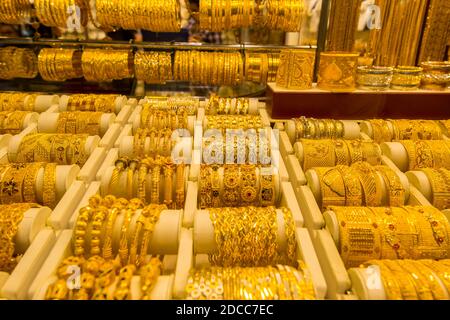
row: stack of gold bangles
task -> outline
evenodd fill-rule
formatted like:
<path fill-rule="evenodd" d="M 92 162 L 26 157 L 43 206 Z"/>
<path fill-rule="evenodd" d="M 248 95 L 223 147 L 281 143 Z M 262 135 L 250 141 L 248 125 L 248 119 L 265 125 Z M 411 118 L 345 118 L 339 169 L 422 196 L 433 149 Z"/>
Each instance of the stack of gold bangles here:
<path fill-rule="evenodd" d="M 385 205 L 394 206 L 400 206 L 405 204 L 405 190 L 398 174 L 393 170 L 386 166 L 372 166 L 368 163 L 364 162 L 356 162 L 351 167 L 345 166 L 338 166 L 330 168 L 323 167 L 319 167 L 312 169 L 318 176 L 320 182 L 321 198 L 321 203 L 324 210 L 328 205 L 347 206 L 358 206 L 363 205 L 376 207 Z M 382 191 L 386 189 L 386 194 Z"/>
<path fill-rule="evenodd" d="M 445 125 L 443 127 L 443 121 L 440 122 L 432 120 L 408 120 L 404 119 L 394 120 L 372 119 L 366 121 L 371 124 L 372 131 L 372 137 L 377 143 L 385 142 L 389 142 L 393 140 L 438 140 L 442 139 L 442 135 L 447 132 Z"/>
<path fill-rule="evenodd" d="M 272 159 L 271 145 L 271 141 L 263 129 L 258 129 L 259 132 L 254 131 L 253 133 L 249 132 L 241 136 L 233 137 L 222 136 L 223 131 L 218 135 L 212 130 L 211 135 L 206 134 L 202 142 L 203 158 L 204 163 L 211 164 L 223 164 L 225 160 L 229 163 L 259 163 L 263 165 L 267 165 L 271 163 Z"/>
<path fill-rule="evenodd" d="M 20 133 L 24 127 L 24 121 L 26 116 L 30 114 L 29 112 L 25 111 L 0 111 L 0 134 L 10 134 L 15 135 Z"/>
<path fill-rule="evenodd" d="M 140 51 L 135 54 L 134 67 L 136 79 L 144 81 L 147 83 L 165 84 L 169 80 L 173 80 L 172 71 L 172 65 L 171 54 L 167 52 L 162 52 L 152 51 L 148 52 Z"/>
<path fill-rule="evenodd" d="M 0 165 L 0 183 L 1 187 L 0 192 L 0 203 L 5 204 L 18 203 L 22 202 L 31 203 L 39 203 L 54 209 L 56 202 L 56 164 L 50 163 L 34 162 L 36 163 L 19 163 Z M 43 179 L 39 194 L 38 192 L 39 188 L 35 185 L 38 183 L 38 176 L 43 173 Z"/>
<path fill-rule="evenodd" d="M 26 48 L 9 47 L 0 48 L 0 79 L 5 79 L 7 80 L 15 78 L 35 78 L 38 73 L 38 60 L 36 55 L 33 50 Z"/>
<path fill-rule="evenodd" d="M 119 95 L 109 94 L 75 94 L 69 96 L 67 107 L 67 111 L 89 111 L 98 112 L 115 113 L 115 107 L 116 99 L 119 98 Z"/>
<path fill-rule="evenodd" d="M 31 94 L 19 92 L 14 93 L 10 92 L 0 92 L 0 111 L 33 111 L 34 109 L 35 100 L 38 94 Z"/>
<path fill-rule="evenodd" d="M 89 136 L 86 134 L 50 134 L 40 133 L 38 134 L 29 134 L 22 138 L 16 157 L 16 162 L 20 163 L 41 162 L 56 163 L 62 165 L 76 164 L 82 166 L 86 162 L 89 155 L 87 154 L 85 149 L 86 141 Z"/>
<path fill-rule="evenodd" d="M 446 259 L 438 261 L 429 259 L 425 260 L 414 260 L 407 259 L 403 260 L 372 260 L 367 262 L 360 266 L 361 269 L 377 267 L 386 298 L 389 300 L 447 300 L 450 292 L 450 260 Z"/>
<path fill-rule="evenodd" d="M 244 78 L 244 70 L 243 59 L 240 53 L 236 51 L 222 52 L 210 52 L 194 50 L 177 50 L 175 56 L 173 70 L 174 79 L 180 81 L 188 81 L 196 84 L 211 85 L 226 85 L 231 86 L 240 84 Z"/>
<path fill-rule="evenodd" d="M 313 284 L 310 272 L 302 261 L 298 261 L 298 267 L 282 265 L 264 267 L 244 268 L 237 267 L 233 268 L 228 268 L 214 267 L 206 269 L 193 269 L 188 279 L 186 289 L 187 295 L 187 299 L 198 300 L 202 299 L 213 300 L 312 300 L 316 298 Z"/>
<path fill-rule="evenodd" d="M 157 130 L 152 128 L 153 129 L 145 129 L 139 128 L 136 132 L 134 136 L 134 143 L 133 154 L 135 158 L 150 157 L 156 157 L 157 155 L 167 157 L 171 155 L 171 152 L 175 144 L 175 141 L 172 141 L 172 130 L 170 129 Z"/>
<path fill-rule="evenodd" d="M 205 107 L 205 113 L 208 115 L 229 115 L 227 114 L 236 115 L 244 115 L 248 114 L 249 110 L 249 104 L 250 102 L 248 98 L 221 98 L 216 95 L 212 95 L 207 102 L 207 104 Z"/>
<path fill-rule="evenodd" d="M 75 255 L 64 260 L 58 269 L 58 280 L 48 287 L 46 299 L 109 299 L 126 300 L 131 299 L 130 283 L 133 275 L 142 275 L 140 280 L 142 293 L 141 299 L 149 299 L 152 290 L 161 271 L 161 262 L 159 257 L 152 257 L 148 255 L 149 245 L 156 224 L 162 212 L 168 208 L 164 205 L 153 205 L 146 206 L 138 199 L 127 200 L 119 199 L 109 195 L 103 198 L 94 195 L 89 201 L 89 205 L 80 210 L 75 226 L 73 237 L 73 250 Z M 71 289 L 67 284 L 68 266 L 79 266 L 82 272 L 81 288 Z M 114 231 L 117 223 L 120 223 L 119 247 L 113 246 L 114 238 Z M 131 233 L 131 222 L 137 213 L 138 217 L 133 233 Z"/>
<path fill-rule="evenodd" d="M 177 108 L 173 109 L 165 108 L 159 108 L 159 104 L 150 103 L 142 105 L 140 128 L 152 128 L 156 130 L 171 129 L 171 130 L 182 129 L 188 129 L 188 111 L 184 108 Z"/>
<path fill-rule="evenodd" d="M 209 0 L 200 0 L 199 5 L 199 15 L 200 29 L 212 32 L 221 32 L 224 30 L 239 28 L 243 28 L 251 26 L 256 14 L 256 3 L 252 0 L 247 0 L 239 1 L 227 0 L 216 2 Z"/>
<path fill-rule="evenodd" d="M 185 96 L 177 97 L 150 96 L 143 99 L 144 103 L 143 105 L 153 110 L 172 111 L 176 112 L 183 111 L 187 113 L 187 115 L 196 115 L 197 110 L 200 106 L 200 99 L 196 97 Z"/>
<path fill-rule="evenodd" d="M 87 81 L 107 81 L 124 79 L 133 77 L 133 67 L 134 61 L 132 51 L 128 50 L 98 49 L 84 49 L 82 56 L 82 69 L 84 77 Z"/>
<path fill-rule="evenodd" d="M 258 115 L 219 115 L 215 116 L 209 115 L 206 118 L 206 129 L 218 129 L 224 131 L 228 129 L 241 129 L 245 130 L 250 129 L 259 129 L 264 128 L 261 117 Z"/>
<path fill-rule="evenodd" d="M 344 125 L 342 121 L 329 119 L 318 119 L 301 117 L 299 118 L 294 118 L 293 120 L 295 124 L 295 133 L 296 131 L 295 139 L 298 140 L 302 138 L 311 139 L 330 139 L 343 138 L 344 134 Z"/>
<path fill-rule="evenodd" d="M 57 133 L 76 134 L 87 134 L 91 136 L 97 135 L 101 136 L 101 129 L 100 122 L 101 118 L 104 113 L 100 112 L 84 112 L 77 111 L 73 112 L 60 112 L 57 123 Z"/>
<path fill-rule="evenodd" d="M 328 209 L 336 214 L 337 222 L 339 229 L 339 251 L 346 267 L 355 267 L 370 260 L 377 259 L 448 259 L 450 255 L 450 225 L 445 215 L 437 209 L 431 206 L 425 207 L 403 206 L 405 207 L 329 207 Z"/>
<path fill-rule="evenodd" d="M 32 10 L 32 6 L 30 2 L 26 0 L 3 0 L 0 4 L 0 23 L 11 24 L 21 24 L 28 23 L 31 17 Z"/>
<path fill-rule="evenodd" d="M 381 164 L 381 150 L 379 145 L 370 141 L 354 140 L 344 140 L 340 139 L 332 140 L 328 139 L 318 140 L 301 139 L 298 141 L 302 144 L 303 150 L 303 157 L 301 165 L 304 171 L 314 167 L 332 167 L 336 165 L 350 165 L 353 163 L 360 161 L 365 161 L 373 165 L 377 165 Z"/>
<path fill-rule="evenodd" d="M 209 213 L 214 229 L 214 238 L 216 242 L 216 249 L 208 255 L 212 266 L 231 267 L 253 267 L 283 264 L 296 266 L 297 244 L 295 233 L 295 223 L 291 211 L 286 208 L 280 208 L 283 214 L 284 226 L 284 233 L 286 244 L 282 247 L 281 239 L 278 236 L 278 215 L 275 207 L 246 207 L 234 208 L 227 207 L 223 208 L 212 208 L 208 209 Z"/>
<path fill-rule="evenodd" d="M 250 164 L 237 165 L 233 164 L 227 164 L 222 167 L 215 165 L 208 165 L 202 164 L 200 169 L 199 190 L 199 196 L 198 200 L 200 208 L 220 207 L 253 206 L 268 206 L 275 205 L 276 200 L 275 183 L 275 175 L 265 170 L 270 171 L 269 167 L 263 167 Z M 220 182 L 223 178 L 223 183 Z"/>
<path fill-rule="evenodd" d="M 280 63 L 276 77 L 276 84 L 280 87 L 290 89 L 303 90 L 312 88 L 315 57 L 315 52 L 311 50 L 286 49 L 281 51 L 280 58 Z"/>
<path fill-rule="evenodd" d="M 430 183 L 432 193 L 432 197 L 431 202 L 437 209 L 443 210 L 450 209 L 450 170 L 442 168 L 439 169 L 427 168 L 420 169 L 427 177 Z"/>
<path fill-rule="evenodd" d="M 246 80 L 262 84 L 275 81 L 280 62 L 280 56 L 279 52 L 247 52 L 245 55 L 245 72 Z"/>
<path fill-rule="evenodd" d="M 43 80 L 48 81 L 64 81 L 68 79 L 79 78 L 83 77 L 83 71 L 81 67 L 81 57 L 82 53 L 80 50 L 72 49 L 68 49 L 42 48 L 38 57 L 38 64 L 39 72 Z"/>
<path fill-rule="evenodd" d="M 128 199 L 134 198 L 138 198 L 144 203 L 163 204 L 172 209 L 178 209 L 183 208 L 184 204 L 185 190 L 185 164 L 174 164 L 170 158 L 157 156 L 153 158 L 134 159 L 130 160 L 121 158 L 117 160 L 110 181 L 107 194 L 111 194 L 124 197 Z M 124 174 L 126 177 L 124 186 L 120 185 Z"/>
<path fill-rule="evenodd" d="M 450 169 L 450 141 L 444 140 L 404 140 L 399 142 L 402 144 L 406 151 L 408 156 L 408 170 L 411 170 L 425 168 L 443 168 Z"/>
<path fill-rule="evenodd" d="M 103 29 L 108 29 L 121 28 L 131 30 L 143 29 L 155 32 L 179 32 L 181 23 L 180 14 L 180 4 L 178 0 L 145 1 L 129 0 L 125 3 L 121 0 L 96 0 L 95 5 L 97 19 Z"/>
<path fill-rule="evenodd" d="M 288 32 L 299 32 L 301 28 L 303 17 L 306 11 L 306 7 L 303 0 L 291 1 L 284 1 L 264 0 L 260 9 L 261 14 L 259 20 L 261 25 L 269 29 L 273 29 Z"/>
<path fill-rule="evenodd" d="M 15 244 L 14 239 L 19 229 L 19 225 L 23 219 L 25 212 L 32 208 L 39 207 L 38 205 L 30 203 L 13 203 L 15 204 L 0 205 L 0 272 L 12 272 L 17 264 L 18 262 L 18 257 L 15 257 Z"/>
<path fill-rule="evenodd" d="M 51 27 L 68 28 L 68 22 L 73 15 L 76 15 L 81 26 L 86 26 L 88 19 L 89 2 L 81 0 L 36 0 L 34 4 L 36 15 L 40 22 L 45 25 Z"/>

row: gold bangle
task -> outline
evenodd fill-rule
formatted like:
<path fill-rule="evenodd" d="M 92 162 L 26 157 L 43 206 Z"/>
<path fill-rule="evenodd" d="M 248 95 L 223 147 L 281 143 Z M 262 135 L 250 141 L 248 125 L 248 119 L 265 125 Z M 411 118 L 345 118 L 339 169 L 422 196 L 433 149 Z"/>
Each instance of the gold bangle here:
<path fill-rule="evenodd" d="M 44 171 L 43 194 L 42 193 L 43 200 L 43 204 L 51 208 L 54 208 L 56 204 L 56 171 L 57 165 L 54 163 L 49 163 L 45 165 Z"/>
<path fill-rule="evenodd" d="M 321 198 L 322 208 L 325 209 L 326 207 L 334 205 L 339 206 L 344 206 L 346 201 L 344 181 L 341 173 L 338 169 L 334 168 L 323 168 L 317 167 L 313 169 L 317 174 L 320 182 L 321 192 Z"/>

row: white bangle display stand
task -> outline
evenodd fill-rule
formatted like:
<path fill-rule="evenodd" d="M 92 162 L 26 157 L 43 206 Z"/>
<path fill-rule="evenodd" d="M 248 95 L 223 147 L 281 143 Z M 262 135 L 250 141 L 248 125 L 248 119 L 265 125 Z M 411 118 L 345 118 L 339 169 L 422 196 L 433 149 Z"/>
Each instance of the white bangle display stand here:
<path fill-rule="evenodd" d="M 297 227 L 302 227 L 304 222 L 297 200 L 296 200 L 294 191 L 290 182 L 281 180 L 278 173 L 274 171 L 275 199 L 275 207 L 286 207 L 290 209 L 293 215 L 295 223 Z M 199 211 L 198 205 L 199 189 L 199 182 L 198 181 L 190 181 L 187 188 L 185 208 L 183 220 L 183 227 L 190 228 L 193 226 L 195 213 Z M 220 174 L 221 181 L 220 185 L 223 186 L 223 174 Z M 223 170 L 221 167 L 219 170 Z"/>
<path fill-rule="evenodd" d="M 119 114 L 119 113 L 122 109 L 127 103 L 128 101 L 126 96 L 118 96 L 115 101 L 114 109 L 115 111 L 114 112 L 115 114 Z M 67 111 L 67 106 L 70 96 L 66 95 L 62 95 L 60 98 L 59 103 L 59 108 L 60 112 Z"/>
<path fill-rule="evenodd" d="M 56 243 L 51 252 L 35 279 L 28 293 L 29 297 L 35 299 L 44 299 L 48 286 L 56 280 L 55 273 L 60 263 L 66 258 L 73 255 L 72 230 L 64 230 L 60 234 Z M 161 214 L 159 219 L 155 226 L 149 245 L 148 254 L 157 255 L 173 255 L 178 253 L 181 228 L 182 210 L 165 210 Z M 171 299 L 173 283 L 173 276 L 164 274 L 173 273 L 174 269 L 168 270 L 167 265 L 172 266 L 170 260 L 168 264 L 163 261 L 163 275 L 158 278 L 157 283 L 152 292 L 152 298 L 159 299 Z M 119 215 L 114 226 L 112 245 L 116 253 L 119 246 L 121 231 L 124 215 Z M 135 276 L 131 289 L 131 295 L 133 299 L 139 299 L 140 295 L 139 278 Z M 129 240 L 130 241 L 136 227 L 136 223 L 140 215 L 141 210 L 137 210 L 134 215 L 130 225 Z M 139 243 L 138 248 L 141 248 Z"/>
<path fill-rule="evenodd" d="M 57 133 L 57 127 L 58 121 L 60 114 L 58 113 L 53 113 L 51 114 L 44 114 L 40 116 L 37 122 L 38 132 L 41 133 Z M 105 113 L 101 115 L 99 125 L 100 123 L 100 136 L 103 137 L 109 128 L 115 121 L 116 115 L 112 113 Z"/>
<path fill-rule="evenodd" d="M 177 270 L 175 276 L 174 293 L 174 297 L 178 299 L 182 299 L 186 297 L 185 289 L 189 274 L 191 268 L 207 265 L 205 256 L 213 251 L 215 247 L 214 229 L 207 210 L 201 210 L 196 213 L 194 220 L 194 226 L 193 230 L 184 229 L 181 239 L 179 256 L 184 255 L 182 262 L 178 261 Z M 314 250 L 308 231 L 302 228 L 297 228 L 295 233 L 298 247 L 297 254 L 298 259 L 305 262 L 312 276 L 315 292 L 318 299 L 323 299 L 327 290 L 327 284 L 324 279 L 321 268 Z M 279 234 L 278 239 L 282 248 L 286 246 L 286 240 L 284 232 L 284 228 L 283 215 L 280 210 L 277 210 L 279 225 Z"/>
<path fill-rule="evenodd" d="M 51 106 L 59 104 L 60 99 L 59 96 L 55 95 L 40 95 L 35 98 L 34 105 L 34 111 L 39 113 L 47 111 Z M 30 95 L 25 98 L 24 103 L 25 104 L 29 103 L 27 102 L 32 98 Z"/>
<path fill-rule="evenodd" d="M 7 279 L 0 288 L 0 296 L 9 299 L 21 299 L 25 298 L 27 289 L 50 250 L 54 242 L 54 233 L 51 229 L 45 228 L 47 218 L 52 211 L 47 207 L 28 209 L 24 214 L 23 220 L 20 222 L 17 233 L 14 239 L 15 245 L 15 255 L 22 255 L 17 265 Z"/>

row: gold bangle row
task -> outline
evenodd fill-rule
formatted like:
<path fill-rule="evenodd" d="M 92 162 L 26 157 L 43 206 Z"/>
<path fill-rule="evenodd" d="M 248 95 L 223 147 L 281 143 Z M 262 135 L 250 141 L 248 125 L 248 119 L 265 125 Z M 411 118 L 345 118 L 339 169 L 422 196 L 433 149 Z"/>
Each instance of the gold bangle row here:
<path fill-rule="evenodd" d="M 96 135 L 101 136 L 101 128 L 100 124 L 101 118 L 104 113 L 100 112 L 92 112 L 72 111 L 70 112 L 63 112 L 59 113 L 57 124 L 57 133 L 75 134 L 87 134 L 91 136 L 95 136 Z"/>
<path fill-rule="evenodd" d="M 36 0 L 34 4 L 36 15 L 40 22 L 46 26 L 53 27 L 68 28 L 68 20 L 75 15 L 78 19 L 81 26 L 86 26 L 88 19 L 89 4 L 82 0 L 56 0 L 52 1 L 48 0 Z"/>
<path fill-rule="evenodd" d="M 247 115 L 249 112 L 249 104 L 250 102 L 248 98 L 221 98 L 214 94 L 212 94 L 207 102 L 207 104 L 205 107 L 205 114 L 210 115 Z"/>
<path fill-rule="evenodd" d="M 7 80 L 15 78 L 24 78 L 31 79 L 36 77 L 38 73 L 38 60 L 36 55 L 33 50 L 26 48 L 9 47 L 0 48 L 0 65 L 2 66 L 0 69 L 0 79 L 4 79 Z"/>
<path fill-rule="evenodd" d="M 56 198 L 56 184 L 55 175 L 56 165 L 39 162 L 34 163 L 18 163 L 3 165 L 0 166 L 0 183 L 1 187 L 0 192 L 0 204 L 22 203 L 39 203 L 54 209 Z M 38 197 L 38 189 L 36 185 L 38 175 L 41 169 L 44 169 L 44 173 L 43 186 L 41 192 Z M 40 201 L 37 199 L 43 199 Z"/>
<path fill-rule="evenodd" d="M 139 276 L 139 284 L 141 293 L 140 300 L 148 300 L 153 289 L 161 272 L 162 267 L 162 263 L 158 257 L 152 257 L 141 266 L 137 267 L 132 264 L 121 265 L 112 260 L 103 258 L 99 256 L 93 256 L 87 259 L 79 256 L 70 256 L 62 261 L 58 267 L 57 275 L 58 279 L 47 288 L 45 300 L 130 300 L 134 298 L 131 293 L 131 281 L 134 276 Z M 69 287 L 67 279 L 72 268 L 76 268 L 80 270 L 80 276 L 83 280 L 80 288 L 77 289 Z"/>
<path fill-rule="evenodd" d="M 252 24 L 256 14 L 256 2 L 249 0 L 240 1 L 226 0 L 222 1 L 206 0 L 200 0 L 199 5 L 199 14 L 200 30 L 207 30 L 213 32 L 219 32 L 232 29 L 249 27 Z"/>
<path fill-rule="evenodd" d="M 280 58 L 280 53 L 272 51 L 273 52 L 246 52 L 245 57 L 245 74 L 246 80 L 262 84 L 265 84 L 271 82 L 275 82 L 277 76 L 277 72 L 281 72 L 279 71 L 279 67 L 281 63 Z"/>
<path fill-rule="evenodd" d="M 189 276 L 186 287 L 187 299 L 198 300 L 202 299 L 213 300 L 282 300 L 286 299 L 293 300 L 315 300 L 316 296 L 311 278 L 311 274 L 304 262 L 298 261 L 298 267 L 283 265 L 260 267 L 253 267 L 243 268 L 239 267 L 231 268 L 213 267 L 206 269 L 192 269 Z"/>
<path fill-rule="evenodd" d="M 431 185 L 432 197 L 431 201 L 433 205 L 437 208 L 441 210 L 450 209 L 450 170 L 442 168 L 438 169 L 426 168 L 420 169 L 427 177 Z"/>
<path fill-rule="evenodd" d="M 375 207 L 387 205 L 392 206 L 400 206 L 405 204 L 405 190 L 398 173 L 386 166 L 372 166 L 365 162 L 358 162 L 350 166 L 345 166 L 341 165 L 334 167 L 316 167 L 310 170 L 314 170 L 318 176 L 320 184 L 320 199 L 318 199 L 323 209 L 330 205 L 347 206 L 361 206 L 363 205 Z M 387 194 L 382 193 L 382 184 L 384 184 Z M 383 195 L 387 199 L 383 202 Z"/>
<path fill-rule="evenodd" d="M 264 0 L 259 9 L 258 24 L 266 28 L 278 30 L 286 32 L 299 32 L 302 25 L 303 18 L 306 12 L 306 6 L 303 0 L 295 1 L 284 1 Z"/>
<path fill-rule="evenodd" d="M 28 209 L 39 207 L 37 204 L 29 203 L 13 203 L 15 204 L 0 205 L 0 272 L 9 272 L 13 271 L 18 262 L 18 257 L 14 256 L 15 250 L 15 245 L 14 238 L 18 231 L 20 222 L 23 220 L 24 214 Z"/>
<path fill-rule="evenodd" d="M 262 167 L 250 164 L 242 165 L 228 164 L 223 166 L 222 175 L 219 166 L 202 164 L 200 169 L 199 192 L 198 203 L 200 208 L 203 209 L 210 207 L 243 206 L 271 206 L 275 205 L 276 198 L 275 187 L 275 179 L 273 174 L 266 174 Z M 221 184 L 220 174 L 224 178 Z"/>
<path fill-rule="evenodd" d="M 193 50 L 176 50 L 174 59 L 173 70 L 174 80 L 181 81 L 187 81 L 198 84 L 209 85 L 226 85 L 231 86 L 240 84 L 244 78 L 244 64 L 242 56 L 239 52 L 234 51 L 220 52 L 212 52 Z"/>
<path fill-rule="evenodd" d="M 393 140 L 441 140 L 443 133 L 438 123 L 432 120 L 387 120 L 392 124 L 394 131 Z"/>
<path fill-rule="evenodd" d="M 213 266 L 231 267 L 235 266 L 246 267 L 265 266 L 280 263 L 295 265 L 296 257 L 291 254 L 296 252 L 297 244 L 295 240 L 295 225 L 292 218 L 292 214 L 287 208 L 284 214 L 284 230 L 287 244 L 285 249 L 281 249 L 278 237 L 278 224 L 277 213 L 275 207 L 267 207 L 263 208 L 251 207 L 232 208 L 227 207 L 225 208 L 210 208 L 209 211 L 210 218 L 214 227 L 214 237 L 216 240 L 216 249 L 209 256 L 210 261 Z M 247 235 L 242 238 L 242 234 Z"/>
<path fill-rule="evenodd" d="M 258 115 L 207 115 L 205 121 L 206 119 L 206 130 L 211 129 L 218 129 L 224 131 L 228 129 L 241 129 L 245 130 L 250 129 L 260 129 L 264 128 L 262 120 L 260 116 Z"/>
<path fill-rule="evenodd" d="M 150 128 L 156 130 L 162 130 L 169 129 L 173 130 L 180 129 L 188 129 L 188 113 L 185 108 L 167 109 L 159 108 L 159 104 L 147 103 L 142 106 L 140 124 L 140 128 Z"/>
<path fill-rule="evenodd" d="M 135 54 L 134 61 L 134 67 L 136 79 L 144 81 L 145 83 L 154 84 L 164 84 L 168 81 L 173 79 L 172 72 L 172 63 L 171 54 L 167 52 L 147 51 L 139 51 Z"/>
<path fill-rule="evenodd" d="M 372 259 L 445 259 L 450 257 L 450 224 L 442 212 L 433 207 L 414 207 L 410 206 L 398 207 L 338 207 L 332 206 L 327 209 L 335 212 L 339 227 L 339 251 L 346 267 L 356 267 Z"/>
<path fill-rule="evenodd" d="M 74 49 L 50 48 L 44 48 L 40 50 L 38 57 L 38 66 L 39 72 L 43 80 L 48 81 L 63 81 L 75 78 L 80 78 L 84 75 L 81 66 L 81 57 L 82 51 Z"/>
<path fill-rule="evenodd" d="M 20 92 L 0 92 L 0 112 L 8 111 L 12 112 L 13 111 L 34 111 L 34 104 L 37 94 L 24 93 Z"/>
<path fill-rule="evenodd" d="M 25 118 L 31 113 L 27 111 L 0 111 L 0 134 L 10 134 L 15 135 L 20 133 L 24 128 L 25 123 L 24 122 Z"/>
<path fill-rule="evenodd" d="M 345 133 L 344 130 L 344 123 L 338 120 L 326 119 L 317 119 L 311 118 L 301 117 L 292 119 L 295 125 L 295 140 L 297 141 L 302 138 L 309 139 L 336 139 L 343 138 Z"/>
<path fill-rule="evenodd" d="M 112 94 L 75 94 L 69 96 L 67 107 L 66 111 L 83 111 L 112 113 L 116 113 L 115 106 L 115 101 L 121 96 Z"/>
<path fill-rule="evenodd" d="M 133 154 L 134 158 L 153 157 L 159 156 L 166 157 L 170 156 L 173 147 L 176 141 L 172 141 L 172 131 L 169 129 L 158 130 L 154 129 L 145 129 L 139 128 L 136 132 L 134 136 L 134 143 Z M 145 146 L 149 145 L 151 147 L 149 149 Z M 148 140 L 150 140 L 148 144 Z"/>
<path fill-rule="evenodd" d="M 104 259 L 113 259 L 118 258 L 119 264 L 125 265 L 130 264 L 138 267 L 143 265 L 147 262 L 148 248 L 155 226 L 159 219 L 160 213 L 168 208 L 164 205 L 154 205 L 144 206 L 142 202 L 138 199 L 127 200 L 109 195 L 104 198 L 96 196 L 90 199 L 89 205 L 81 209 L 75 225 L 75 230 L 73 240 L 75 255 L 87 258 L 90 256 L 100 256 Z M 126 216 L 122 223 L 120 242 L 119 248 L 115 248 L 112 243 L 114 227 L 118 218 L 122 213 Z M 142 209 L 137 221 L 134 234 L 129 234 L 128 230 L 132 215 L 139 209 Z"/>
<path fill-rule="evenodd" d="M 444 284 L 447 291 L 450 287 L 448 274 L 450 271 L 450 266 L 447 260 L 436 261 L 432 260 L 372 260 L 367 262 L 360 266 L 360 268 L 366 268 L 372 266 L 378 266 L 380 271 L 379 275 L 382 281 L 386 294 L 387 300 L 446 300 L 447 295 L 440 283 Z"/>
<path fill-rule="evenodd" d="M 450 142 L 443 140 L 417 140 L 413 141 L 409 140 L 402 140 L 404 141 L 399 141 L 403 146 L 407 152 L 409 165 L 407 170 L 412 170 L 426 168 L 434 168 L 436 169 L 441 168 L 450 169 Z"/>
<path fill-rule="evenodd" d="M 30 2 L 25 0 L 5 0 L 0 3 L 0 23 L 11 24 L 22 24 L 29 23 L 32 13 L 32 7 Z"/>
<path fill-rule="evenodd" d="M 48 134 L 41 133 L 37 134 L 29 134 L 22 138 L 16 157 L 16 162 L 20 163 L 43 162 L 54 163 L 64 165 L 76 164 L 82 166 L 87 160 L 89 156 L 85 150 L 86 141 L 89 136 L 86 134 Z"/>
<path fill-rule="evenodd" d="M 315 52 L 306 50 L 288 49 L 290 50 L 282 50 L 280 54 L 280 62 L 276 78 L 276 85 L 283 88 L 299 90 L 303 90 L 312 88 L 315 57 Z"/>
<path fill-rule="evenodd" d="M 184 207 L 185 188 L 184 184 L 185 164 L 174 164 L 170 158 L 166 157 L 157 156 L 153 158 L 149 157 L 131 160 L 122 158 L 117 160 L 111 178 L 108 188 L 108 193 L 117 196 L 122 196 L 129 199 L 137 197 L 144 203 L 153 204 L 165 204 L 172 209 Z M 126 176 L 126 188 L 120 188 L 120 182 L 124 173 Z M 163 185 L 163 190 L 160 189 Z"/>
<path fill-rule="evenodd" d="M 88 81 L 107 81 L 124 79 L 133 77 L 133 69 L 134 61 L 132 51 L 128 50 L 98 49 L 84 49 L 81 57 L 82 69 L 84 78 Z"/>
<path fill-rule="evenodd" d="M 149 30 L 153 32 L 179 32 L 181 27 L 180 4 L 178 0 L 145 1 L 127 0 L 129 1 L 119 0 L 99 0 L 95 2 L 96 15 L 97 19 L 103 29 L 111 30 L 109 29 L 122 28 L 128 30 L 135 30 L 140 29 Z"/>

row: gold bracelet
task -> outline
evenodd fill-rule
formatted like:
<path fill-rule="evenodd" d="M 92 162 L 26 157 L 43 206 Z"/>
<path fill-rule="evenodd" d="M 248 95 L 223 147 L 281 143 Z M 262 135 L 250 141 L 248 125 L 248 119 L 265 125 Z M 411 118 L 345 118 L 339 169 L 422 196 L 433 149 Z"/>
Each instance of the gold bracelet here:
<path fill-rule="evenodd" d="M 53 208 L 56 206 L 56 171 L 57 165 L 54 163 L 49 163 L 45 165 L 44 172 L 43 192 L 42 194 L 43 200 L 43 204 L 48 207 Z"/>
<path fill-rule="evenodd" d="M 321 191 L 321 198 L 322 208 L 325 209 L 326 207 L 334 205 L 339 206 L 344 206 L 346 201 L 346 192 L 343 178 L 341 173 L 338 169 L 334 168 L 323 168 L 317 167 L 313 169 L 317 174 L 319 179 Z"/>

